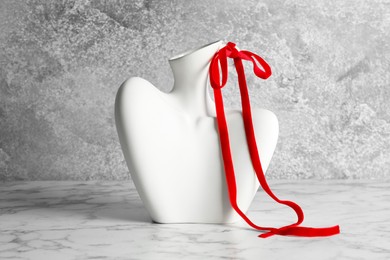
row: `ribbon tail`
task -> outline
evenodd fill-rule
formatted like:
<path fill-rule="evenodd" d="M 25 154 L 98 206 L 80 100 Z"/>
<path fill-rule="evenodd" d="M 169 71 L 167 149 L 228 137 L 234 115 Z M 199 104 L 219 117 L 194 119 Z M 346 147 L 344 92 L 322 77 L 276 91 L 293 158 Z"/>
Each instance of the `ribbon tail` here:
<path fill-rule="evenodd" d="M 340 233 L 340 229 L 339 225 L 336 225 L 336 226 L 320 228 L 307 227 L 299 226 L 294 226 L 286 228 L 275 229 L 260 235 L 258 237 L 265 238 L 275 235 L 287 236 L 308 237 L 323 237 L 332 236 Z"/>

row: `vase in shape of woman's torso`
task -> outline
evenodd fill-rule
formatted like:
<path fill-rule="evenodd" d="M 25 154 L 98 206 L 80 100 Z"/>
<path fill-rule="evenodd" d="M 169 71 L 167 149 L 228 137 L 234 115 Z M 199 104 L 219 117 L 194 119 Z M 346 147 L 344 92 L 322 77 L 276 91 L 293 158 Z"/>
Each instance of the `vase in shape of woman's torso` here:
<path fill-rule="evenodd" d="M 147 81 L 138 77 L 130 78 L 122 84 L 118 91 L 115 104 L 115 115 L 118 134 L 121 145 L 132 179 L 143 202 L 152 219 L 160 223 L 227 223 L 237 221 L 239 217 L 229 203 L 217 128 L 214 104 L 208 93 L 208 69 L 211 58 L 224 44 L 218 41 L 174 57 L 169 60 L 174 76 L 174 86 L 171 92 L 163 93 Z M 238 192 L 237 201 L 243 211 L 247 210 L 259 186 L 249 155 L 242 119 L 241 111 L 226 109 L 227 119 Z M 253 108 L 252 113 L 256 137 L 263 169 L 266 173 L 276 145 L 279 131 L 277 117 L 269 110 Z"/>

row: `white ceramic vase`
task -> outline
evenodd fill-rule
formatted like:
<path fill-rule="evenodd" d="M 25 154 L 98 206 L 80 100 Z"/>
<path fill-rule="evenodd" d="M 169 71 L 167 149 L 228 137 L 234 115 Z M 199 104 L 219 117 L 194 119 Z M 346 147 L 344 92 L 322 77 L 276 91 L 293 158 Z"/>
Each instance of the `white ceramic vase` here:
<path fill-rule="evenodd" d="M 118 90 L 115 105 L 115 113 L 116 125 L 120 142 L 132 179 L 143 202 L 153 221 L 161 223 L 231 223 L 240 218 L 230 205 L 228 197 L 217 129 L 214 103 L 208 93 L 208 69 L 211 58 L 224 45 L 220 40 L 173 57 L 169 61 L 174 77 L 174 85 L 172 91 L 168 93 L 161 92 L 149 82 L 139 77 L 134 77 L 125 81 Z M 238 191 L 238 204 L 243 211 L 247 211 L 259 186 L 250 159 L 240 110 L 226 110 L 227 118 Z M 264 172 L 266 172 L 276 145 L 279 131 L 277 117 L 268 110 L 254 108 L 252 112 L 257 142 Z"/>

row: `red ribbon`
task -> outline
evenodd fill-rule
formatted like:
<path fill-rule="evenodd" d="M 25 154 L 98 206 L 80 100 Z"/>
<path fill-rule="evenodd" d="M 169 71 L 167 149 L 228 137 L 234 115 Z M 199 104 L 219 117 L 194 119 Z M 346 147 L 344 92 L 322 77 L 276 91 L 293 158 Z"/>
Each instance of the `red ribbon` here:
<path fill-rule="evenodd" d="M 210 83 L 214 91 L 218 129 L 228 189 L 230 203 L 233 208 L 249 225 L 255 229 L 264 231 L 268 231 L 258 236 L 264 238 L 274 235 L 284 235 L 310 237 L 330 236 L 341 233 L 338 225 L 330 227 L 320 228 L 298 226 L 304 221 L 304 214 L 300 206 L 292 201 L 284 200 L 280 200 L 271 190 L 266 180 L 261 164 L 254 132 L 249 95 L 242 60 L 252 61 L 255 75 L 263 79 L 267 79 L 271 74 L 271 68 L 261 57 L 251 52 L 244 50 L 237 50 L 234 43 L 229 42 L 226 46 L 220 49 L 214 56 L 211 61 L 209 69 Z M 221 89 L 225 86 L 228 78 L 228 58 L 233 58 L 238 77 L 238 81 L 241 95 L 242 111 L 246 137 L 251 159 L 257 178 L 265 192 L 274 200 L 279 203 L 288 206 L 294 210 L 298 219 L 295 223 L 278 228 L 268 227 L 262 227 L 255 224 L 239 209 L 237 202 L 237 189 L 233 164 L 230 146 L 229 137 Z M 220 80 L 220 73 L 219 68 L 220 66 L 222 77 L 222 83 Z M 257 61 L 261 65 L 262 69 L 258 66 Z"/>

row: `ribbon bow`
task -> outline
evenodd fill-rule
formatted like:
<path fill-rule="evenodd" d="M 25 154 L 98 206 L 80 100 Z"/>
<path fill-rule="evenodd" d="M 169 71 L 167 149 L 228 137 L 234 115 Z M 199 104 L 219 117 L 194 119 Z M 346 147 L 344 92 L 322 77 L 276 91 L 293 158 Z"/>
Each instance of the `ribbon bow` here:
<path fill-rule="evenodd" d="M 234 43 L 229 42 L 226 46 L 220 49 L 213 57 L 210 64 L 209 71 L 210 83 L 214 91 L 217 121 L 225 173 L 229 196 L 230 203 L 233 209 L 252 227 L 257 230 L 268 231 L 258 236 L 264 238 L 274 235 L 285 235 L 311 237 L 328 236 L 334 235 L 340 233 L 339 226 L 320 228 L 305 227 L 299 226 L 304 221 L 304 214 L 300 206 L 292 201 L 284 200 L 280 200 L 271 190 L 266 180 L 261 164 L 254 132 L 249 95 L 242 60 L 252 61 L 253 65 L 253 70 L 256 76 L 263 79 L 267 79 L 272 74 L 270 66 L 258 55 L 248 51 L 244 50 L 239 51 Z M 252 163 L 257 177 L 260 184 L 264 190 L 272 199 L 281 204 L 288 206 L 294 210 L 298 218 L 295 223 L 278 228 L 268 227 L 262 227 L 255 224 L 239 209 L 237 202 L 237 189 L 231 151 L 228 131 L 221 89 L 226 85 L 228 77 L 228 58 L 233 58 L 238 77 L 238 81 L 241 95 L 242 113 L 244 123 L 246 138 Z M 220 79 L 220 74 L 222 75 L 222 82 Z M 221 74 L 218 68 L 221 67 Z M 262 68 L 258 67 L 258 62 Z"/>
<path fill-rule="evenodd" d="M 242 64 L 241 60 L 245 60 L 253 62 L 253 70 L 256 76 L 263 79 L 267 79 L 272 74 L 270 66 L 258 55 L 248 51 L 244 50 L 238 51 L 235 43 L 228 42 L 226 46 L 219 50 L 214 56 L 211 61 L 209 70 L 211 87 L 216 88 L 221 88 L 225 86 L 227 82 L 228 76 L 228 65 L 227 58 L 234 58 L 237 69 L 236 61 Z M 222 74 L 222 83 L 220 83 L 219 76 L 219 65 L 220 63 Z M 260 69 L 256 62 L 256 61 L 260 63 L 264 70 Z"/>

